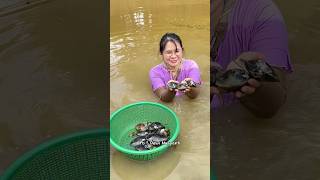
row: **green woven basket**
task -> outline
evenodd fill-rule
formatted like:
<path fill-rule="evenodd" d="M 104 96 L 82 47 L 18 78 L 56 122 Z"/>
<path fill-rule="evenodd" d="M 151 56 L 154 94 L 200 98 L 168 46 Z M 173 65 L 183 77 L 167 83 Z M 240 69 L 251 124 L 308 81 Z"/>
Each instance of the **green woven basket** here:
<path fill-rule="evenodd" d="M 1 180 L 12 180 L 19 179 L 23 180 L 62 179 L 109 179 L 109 173 L 108 169 L 109 163 L 108 159 L 109 151 L 109 145 L 107 139 L 109 132 L 104 128 L 94 129 L 67 135 L 51 140 L 40 145 L 25 154 L 12 164 L 4 173 L 2 177 L 0 177 Z"/>
<path fill-rule="evenodd" d="M 130 104 L 119 109 L 111 115 L 110 120 L 110 142 L 113 147 L 133 159 L 140 160 L 150 160 L 155 158 L 163 154 L 176 139 L 180 131 L 180 123 L 178 118 L 174 112 L 167 107 L 163 105 L 158 103 L 148 102 L 139 102 L 137 103 Z M 170 129 L 170 138 L 167 144 L 164 144 L 159 147 L 150 150 L 142 151 L 137 151 L 133 149 L 130 145 L 131 140 L 134 139 L 129 135 L 134 132 L 134 128 L 138 123 L 153 122 L 155 121 L 160 122 Z"/>

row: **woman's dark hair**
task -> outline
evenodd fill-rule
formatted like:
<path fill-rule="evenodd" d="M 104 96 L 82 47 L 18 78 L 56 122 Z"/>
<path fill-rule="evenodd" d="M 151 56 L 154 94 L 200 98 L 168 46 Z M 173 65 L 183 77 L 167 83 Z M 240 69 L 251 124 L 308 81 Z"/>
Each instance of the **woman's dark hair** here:
<path fill-rule="evenodd" d="M 183 47 L 182 42 L 180 38 L 177 34 L 173 33 L 167 33 L 163 35 L 160 41 L 160 54 L 162 54 L 164 50 L 167 43 L 168 41 L 169 43 L 169 41 L 174 43 L 176 46 L 176 42 L 178 42 L 181 46 L 181 47 L 183 51 Z"/>

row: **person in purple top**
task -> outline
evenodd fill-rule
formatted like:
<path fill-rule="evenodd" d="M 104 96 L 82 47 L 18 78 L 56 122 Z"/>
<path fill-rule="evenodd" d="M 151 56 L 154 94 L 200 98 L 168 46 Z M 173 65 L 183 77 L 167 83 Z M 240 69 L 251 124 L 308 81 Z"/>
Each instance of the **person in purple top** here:
<path fill-rule="evenodd" d="M 199 68 L 195 61 L 188 59 L 183 59 L 183 52 L 184 50 L 182 42 L 180 38 L 177 34 L 173 33 L 167 33 L 162 36 L 160 41 L 159 48 L 161 58 L 163 62 L 157 65 L 150 70 L 149 75 L 150 80 L 153 92 L 159 97 L 162 101 L 169 102 L 173 100 L 175 96 L 180 96 L 184 94 L 190 98 L 196 98 L 199 93 L 199 88 L 195 87 L 188 87 L 185 89 L 181 90 L 169 88 L 167 85 L 170 82 L 174 82 L 178 83 L 185 82 L 191 80 L 200 86 L 201 81 Z"/>
<path fill-rule="evenodd" d="M 246 61 L 258 59 L 263 59 L 270 64 L 279 78 L 281 82 L 264 82 L 253 79 L 249 79 L 248 83 L 232 93 L 224 93 L 214 86 L 211 87 L 211 105 L 214 111 L 223 106 L 238 102 L 241 103 L 254 114 L 259 117 L 269 118 L 275 115 L 286 99 L 286 75 L 292 71 L 292 66 L 290 60 L 288 46 L 288 37 L 284 21 L 280 12 L 272 0 L 212 0 L 211 5 L 211 65 L 218 64 L 224 69 L 229 69 L 234 68 L 241 59 Z"/>

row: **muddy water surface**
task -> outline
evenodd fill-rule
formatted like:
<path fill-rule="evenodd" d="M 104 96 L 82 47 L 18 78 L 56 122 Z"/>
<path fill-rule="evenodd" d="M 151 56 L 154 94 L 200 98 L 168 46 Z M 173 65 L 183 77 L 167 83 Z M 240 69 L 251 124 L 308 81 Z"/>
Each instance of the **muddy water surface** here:
<path fill-rule="evenodd" d="M 107 58 L 105 51 L 106 42 L 105 37 L 106 23 L 105 3 L 96 1 L 89 4 L 85 1 L 63 0 L 41 1 L 33 0 L 29 1 L 19 0 L 10 1 L 5 0 L 0 2 L 0 172 L 24 152 L 49 138 L 63 134 L 85 129 L 106 126 L 105 115 L 106 109 L 106 74 L 105 70 Z"/>

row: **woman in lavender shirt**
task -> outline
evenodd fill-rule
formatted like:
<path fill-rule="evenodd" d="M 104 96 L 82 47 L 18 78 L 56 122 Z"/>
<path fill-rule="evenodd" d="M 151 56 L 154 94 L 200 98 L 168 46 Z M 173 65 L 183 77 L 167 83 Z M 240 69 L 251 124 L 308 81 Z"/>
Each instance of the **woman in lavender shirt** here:
<path fill-rule="evenodd" d="M 162 36 L 159 46 L 160 55 L 163 62 L 157 65 L 150 70 L 149 75 L 153 92 L 159 97 L 162 101 L 169 102 L 173 100 L 175 96 L 185 95 L 192 99 L 197 97 L 199 93 L 199 88 L 195 87 L 189 87 L 183 91 L 175 89 L 168 88 L 167 85 L 168 82 L 175 82 L 179 83 L 183 81 L 190 80 L 194 81 L 198 86 L 201 82 L 199 68 L 195 61 L 188 59 L 183 59 L 183 52 L 184 50 L 182 42 L 180 38 L 177 34 L 173 33 L 167 33 Z"/>
<path fill-rule="evenodd" d="M 280 78 L 280 82 L 261 82 L 254 79 L 250 79 L 247 84 L 237 91 L 232 93 L 226 93 L 220 92 L 215 86 L 211 87 L 212 103 L 213 110 L 234 103 L 239 102 L 254 114 L 260 117 L 273 117 L 286 99 L 286 74 L 292 71 L 288 47 L 288 37 L 284 21 L 280 12 L 272 0 L 215 0 L 211 1 L 211 35 L 213 35 L 211 39 L 211 58 L 212 64 L 219 64 L 224 69 L 232 68 L 239 59 L 245 60 L 264 59 L 271 65 Z"/>

